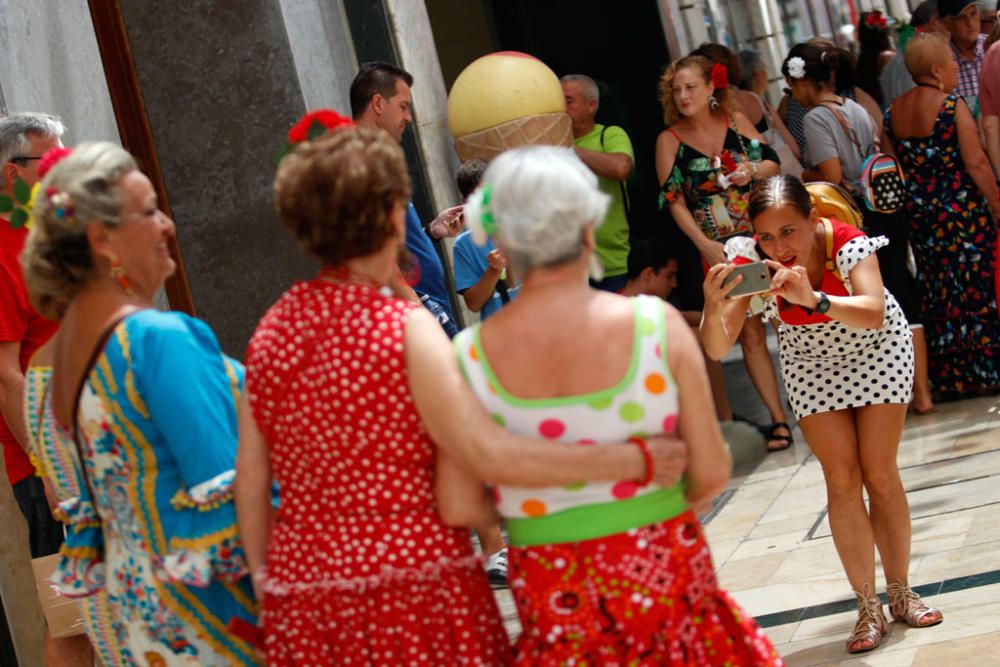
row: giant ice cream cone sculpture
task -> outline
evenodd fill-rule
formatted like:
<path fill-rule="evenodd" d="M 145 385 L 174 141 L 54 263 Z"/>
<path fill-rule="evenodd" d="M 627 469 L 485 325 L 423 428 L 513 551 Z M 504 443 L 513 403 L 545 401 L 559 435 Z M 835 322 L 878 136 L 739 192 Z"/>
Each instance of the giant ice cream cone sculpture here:
<path fill-rule="evenodd" d="M 506 51 L 485 55 L 466 67 L 453 84 L 448 101 L 448 123 L 456 143 L 456 150 L 462 161 L 480 157 L 488 161 L 505 150 L 527 144 L 573 145 L 571 122 L 565 111 L 564 95 L 558 77 L 540 60 L 524 53 Z"/>

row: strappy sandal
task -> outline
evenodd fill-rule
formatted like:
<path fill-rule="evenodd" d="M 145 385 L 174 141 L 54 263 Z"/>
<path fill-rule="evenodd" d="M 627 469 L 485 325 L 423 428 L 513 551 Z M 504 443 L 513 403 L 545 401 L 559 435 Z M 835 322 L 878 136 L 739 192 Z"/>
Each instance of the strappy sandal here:
<path fill-rule="evenodd" d="M 869 590 L 866 583 L 864 594 L 856 591 L 859 615 L 852 634 L 846 643 L 848 653 L 853 654 L 868 652 L 879 647 L 884 636 L 888 630 L 887 621 L 884 614 L 880 597 L 868 597 Z"/>
<path fill-rule="evenodd" d="M 896 583 L 887 585 L 887 591 L 890 612 L 893 619 L 914 628 L 924 628 L 939 624 L 943 621 L 943 614 L 938 609 L 930 607 L 911 589 L 907 585 Z"/>
<path fill-rule="evenodd" d="M 773 441 L 781 441 L 780 445 L 773 447 L 765 447 L 769 453 L 781 451 L 790 448 L 794 441 L 792 434 L 792 430 L 789 424 L 784 422 L 776 422 L 767 426 L 759 426 L 758 429 L 769 443 Z M 788 431 L 787 435 L 775 433 L 780 429 L 784 429 Z"/>

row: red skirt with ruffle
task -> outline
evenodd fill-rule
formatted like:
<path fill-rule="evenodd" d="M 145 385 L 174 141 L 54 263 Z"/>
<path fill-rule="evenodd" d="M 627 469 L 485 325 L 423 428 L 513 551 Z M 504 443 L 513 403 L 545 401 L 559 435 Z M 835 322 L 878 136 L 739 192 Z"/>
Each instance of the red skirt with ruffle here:
<path fill-rule="evenodd" d="M 523 629 L 515 647 L 517 665 L 534 666 L 579 665 L 707 665 L 776 666 L 784 663 L 753 618 L 745 614 L 727 593 L 719 589 L 711 557 L 700 523 L 692 511 L 672 519 L 612 536 L 576 543 L 510 548 L 510 581 Z"/>

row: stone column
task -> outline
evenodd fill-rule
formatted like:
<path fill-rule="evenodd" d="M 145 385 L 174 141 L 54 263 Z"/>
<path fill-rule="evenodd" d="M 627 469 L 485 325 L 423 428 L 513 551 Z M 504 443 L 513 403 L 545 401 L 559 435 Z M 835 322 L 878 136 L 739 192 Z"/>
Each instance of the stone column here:
<path fill-rule="evenodd" d="M 273 182 L 276 166 L 272 159 L 284 143 L 286 130 L 306 110 L 280 4 L 266 0 L 221 0 L 209 3 L 192 0 L 121 0 L 121 10 L 172 210 L 197 312 L 215 331 L 226 353 L 242 359 L 251 331 L 268 306 L 296 279 L 312 274 L 316 264 L 297 249 L 293 240 L 281 227 L 274 210 Z M 326 50 L 325 42 L 308 46 Z"/>

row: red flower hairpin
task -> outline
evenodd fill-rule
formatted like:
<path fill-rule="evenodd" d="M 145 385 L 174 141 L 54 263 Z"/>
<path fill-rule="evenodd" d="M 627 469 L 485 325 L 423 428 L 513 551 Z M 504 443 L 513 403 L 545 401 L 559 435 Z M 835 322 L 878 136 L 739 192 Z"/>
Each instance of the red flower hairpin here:
<path fill-rule="evenodd" d="M 865 19 L 865 24 L 869 27 L 881 30 L 887 29 L 888 25 L 887 19 L 880 11 L 876 10 L 868 14 L 868 15 Z"/>
<path fill-rule="evenodd" d="M 710 79 L 713 86 L 719 90 L 725 90 L 728 86 L 728 72 L 726 66 L 719 63 L 717 63 L 712 66 L 710 73 Z"/>
<path fill-rule="evenodd" d="M 276 162 L 280 162 L 283 157 L 294 148 L 296 144 L 313 140 L 331 131 L 344 127 L 350 127 L 356 125 L 351 118 L 346 117 L 331 109 L 318 109 L 307 113 L 298 120 L 289 130 L 287 134 L 288 143 L 283 148 L 276 157 Z"/>
<path fill-rule="evenodd" d="M 42 179 L 58 162 L 72 154 L 73 150 L 67 147 L 57 147 L 49 150 L 45 153 L 39 163 L 37 170 L 38 178 Z"/>

